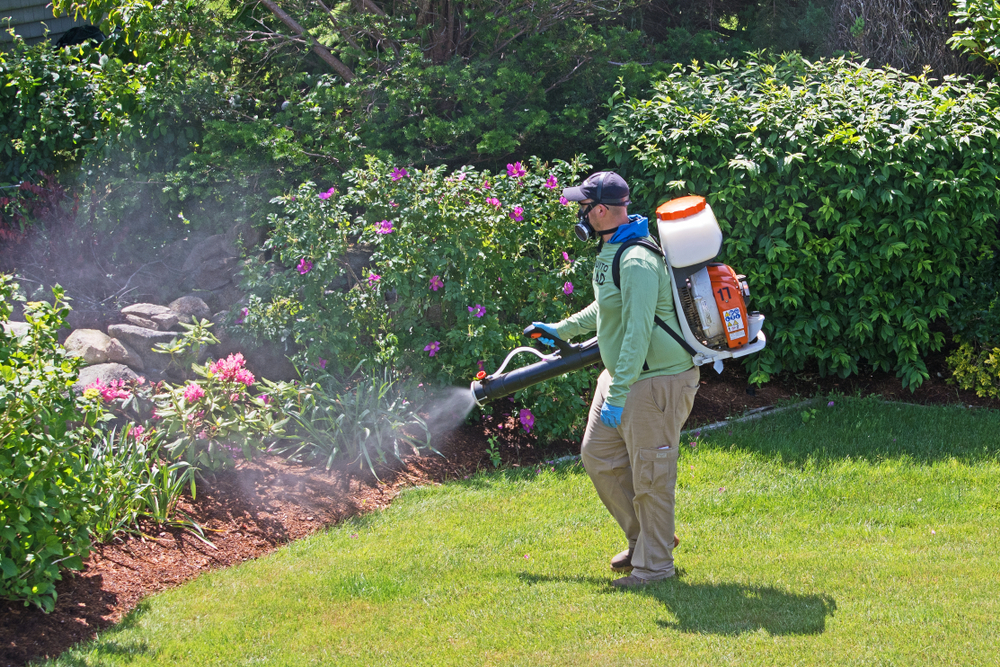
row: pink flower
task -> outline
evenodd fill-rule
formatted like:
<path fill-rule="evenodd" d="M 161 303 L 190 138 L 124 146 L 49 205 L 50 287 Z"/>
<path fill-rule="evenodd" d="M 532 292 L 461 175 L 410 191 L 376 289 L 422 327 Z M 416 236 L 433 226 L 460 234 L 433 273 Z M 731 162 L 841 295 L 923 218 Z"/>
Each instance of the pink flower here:
<path fill-rule="evenodd" d="M 490 189 L 491 186 L 488 180 L 485 180 L 482 186 L 482 189 Z"/>
<path fill-rule="evenodd" d="M 98 391 L 103 401 L 108 402 L 119 399 L 129 399 L 132 395 L 124 389 L 125 380 L 112 381 L 107 385 L 103 385 L 99 377 L 95 381 L 85 387 L 85 391 L 91 389 Z"/>
<path fill-rule="evenodd" d="M 389 234 L 394 231 L 392 221 L 384 220 L 379 223 L 375 233 L 382 234 Z"/>
<path fill-rule="evenodd" d="M 554 189 L 558 183 L 557 179 L 555 175 L 549 175 L 543 187 L 550 189 Z"/>
<path fill-rule="evenodd" d="M 477 361 L 478 370 L 480 371 L 484 371 L 485 369 L 485 362 L 484 360 L 481 360 Z"/>
<path fill-rule="evenodd" d="M 570 262 L 572 261 L 569 256 L 567 252 L 563 251 L 562 254 L 564 261 Z"/>
<path fill-rule="evenodd" d="M 245 359 L 241 353 L 229 354 L 226 359 L 217 361 L 211 364 L 209 368 L 210 374 L 215 377 L 224 382 L 236 382 L 249 387 L 254 383 L 255 379 L 252 373 L 245 368 Z"/>
<path fill-rule="evenodd" d="M 469 306 L 467 310 L 471 313 L 474 313 L 477 318 L 481 318 L 485 314 L 486 310 L 485 307 L 479 304 L 474 305 L 476 306 Z"/>
<path fill-rule="evenodd" d="M 519 178 L 523 177 L 527 173 L 520 161 L 513 164 L 507 163 L 507 175 L 512 178 Z"/>
<path fill-rule="evenodd" d="M 395 201 L 390 201 L 389 204 L 391 207 L 395 208 L 399 206 L 398 203 L 394 202 Z"/>
<path fill-rule="evenodd" d="M 513 210 L 509 215 L 512 219 L 518 222 L 522 221 L 523 217 L 524 209 L 520 206 L 515 206 Z"/>
<path fill-rule="evenodd" d="M 319 198 L 323 200 L 327 200 L 335 193 L 336 189 L 335 187 L 331 187 L 328 191 L 318 194 Z"/>
<path fill-rule="evenodd" d="M 393 168 L 391 175 L 391 180 L 394 182 L 406 177 L 408 177 L 408 171 L 404 168 Z"/>
<path fill-rule="evenodd" d="M 271 397 L 266 393 L 262 394 L 261 393 L 258 397 L 265 405 L 269 405 L 272 401 Z"/>
<path fill-rule="evenodd" d="M 430 279 L 430 289 L 433 291 L 438 291 L 439 289 L 444 287 L 444 283 L 437 274 Z"/>
<path fill-rule="evenodd" d="M 206 431 L 202 430 L 197 433 L 196 437 L 200 440 L 204 440 L 208 439 L 208 435 Z"/>
<path fill-rule="evenodd" d="M 434 357 L 436 353 L 440 350 L 440 341 L 435 341 L 424 347 L 424 351 L 428 352 L 430 357 Z"/>
<path fill-rule="evenodd" d="M 370 287 L 373 286 L 376 282 L 380 280 L 381 276 L 377 274 L 373 273 L 371 273 L 368 278 L 368 282 Z"/>
<path fill-rule="evenodd" d="M 297 267 L 298 272 L 302 275 L 304 275 L 311 271 L 313 266 L 313 262 L 305 258 L 301 258 L 299 263 Z"/>
<path fill-rule="evenodd" d="M 497 208 L 501 207 L 501 203 L 497 198 L 493 197 L 491 197 L 486 199 L 486 203 L 492 205 Z"/>
<path fill-rule="evenodd" d="M 184 389 L 183 395 L 184 399 L 189 403 L 197 401 L 204 396 L 204 390 L 196 383 L 191 383 Z"/>
<path fill-rule="evenodd" d="M 525 408 L 520 410 L 519 419 L 525 431 L 530 432 L 535 422 L 535 418 L 529 409 Z"/>
<path fill-rule="evenodd" d="M 317 361 L 318 365 L 321 370 L 325 370 L 325 368 L 327 364 L 327 360 L 322 358 L 318 358 Z"/>
<path fill-rule="evenodd" d="M 567 281 L 568 282 L 565 282 L 563 287 L 563 291 L 565 295 L 570 295 L 573 291 L 573 287 L 572 283 Z"/>
<path fill-rule="evenodd" d="M 248 308 L 244 307 L 236 319 L 234 324 L 243 324 L 248 314 Z"/>
<path fill-rule="evenodd" d="M 560 196 L 559 203 L 562 205 L 569 205 L 570 203 L 564 196 Z"/>
<path fill-rule="evenodd" d="M 143 426 L 137 425 L 131 428 L 130 432 L 133 437 L 137 440 L 141 438 L 145 430 Z"/>

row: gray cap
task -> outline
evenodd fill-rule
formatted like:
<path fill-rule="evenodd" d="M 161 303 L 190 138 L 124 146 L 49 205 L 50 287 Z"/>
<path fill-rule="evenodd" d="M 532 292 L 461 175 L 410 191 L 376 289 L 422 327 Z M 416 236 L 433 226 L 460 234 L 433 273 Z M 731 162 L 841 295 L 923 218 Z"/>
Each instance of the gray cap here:
<path fill-rule="evenodd" d="M 629 204 L 629 186 L 621 176 L 614 172 L 604 171 L 590 175 L 580 186 L 564 188 L 563 197 L 570 201 L 581 201 L 589 199 L 598 204 L 624 206 Z"/>

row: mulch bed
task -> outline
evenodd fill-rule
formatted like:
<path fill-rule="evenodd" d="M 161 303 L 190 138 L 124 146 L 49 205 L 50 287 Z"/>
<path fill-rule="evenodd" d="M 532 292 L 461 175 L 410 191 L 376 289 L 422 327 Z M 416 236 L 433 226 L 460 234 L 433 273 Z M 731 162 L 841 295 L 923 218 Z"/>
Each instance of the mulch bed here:
<path fill-rule="evenodd" d="M 486 438 L 499 432 L 474 423 L 437 437 L 435 447 L 443 454 L 408 458 L 404 465 L 379 470 L 380 480 L 360 468 L 311 469 L 266 455 L 199 485 L 196 502 L 183 502 L 180 507 L 205 527 L 214 549 L 185 531 L 147 528 L 147 535 L 96 547 L 80 573 L 68 573 L 58 585 L 58 604 L 50 615 L 17 603 L 0 601 L 0 667 L 20 666 L 35 658 L 53 657 L 118 621 L 149 594 L 178 585 L 206 571 L 221 568 L 270 553 L 285 544 L 362 513 L 385 508 L 403 487 L 447 482 L 492 467 L 486 452 Z M 913 394 L 902 388 L 899 379 L 887 374 L 871 374 L 840 380 L 802 374 L 775 381 L 749 394 L 741 370 L 729 368 L 720 376 L 703 368 L 701 386 L 688 427 L 717 422 L 750 409 L 818 394 L 880 395 L 888 399 L 927 404 L 959 403 L 1000 409 L 1000 402 L 981 399 L 945 383 L 944 356 L 930 360 L 931 379 Z M 579 443 L 564 442 L 540 449 L 511 416 L 501 434 L 501 452 L 506 466 L 527 466 L 562 455 L 579 453 Z"/>

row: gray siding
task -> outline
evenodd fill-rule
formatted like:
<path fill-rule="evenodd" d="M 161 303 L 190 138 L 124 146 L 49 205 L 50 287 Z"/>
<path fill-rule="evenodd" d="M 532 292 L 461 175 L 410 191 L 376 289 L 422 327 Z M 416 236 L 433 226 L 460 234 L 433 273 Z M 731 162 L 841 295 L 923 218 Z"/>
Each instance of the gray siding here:
<path fill-rule="evenodd" d="M 0 44 L 12 42 L 12 38 L 6 31 L 8 25 L 7 18 L 11 19 L 9 26 L 14 28 L 15 34 L 22 36 L 28 44 L 44 40 L 46 25 L 49 31 L 49 39 L 53 42 L 57 42 L 61 35 L 75 25 L 82 25 L 84 21 L 74 21 L 72 16 L 65 16 L 54 18 L 51 6 L 50 0 L 0 0 Z"/>

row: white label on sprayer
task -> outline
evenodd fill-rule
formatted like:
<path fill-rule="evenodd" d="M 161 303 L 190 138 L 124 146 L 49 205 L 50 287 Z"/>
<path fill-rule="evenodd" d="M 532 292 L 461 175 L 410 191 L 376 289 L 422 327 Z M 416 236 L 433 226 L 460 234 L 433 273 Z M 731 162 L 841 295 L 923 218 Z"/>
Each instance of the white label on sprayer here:
<path fill-rule="evenodd" d="M 734 308 L 729 310 L 723 311 L 723 316 L 726 324 L 727 332 L 731 334 L 737 331 L 742 331 L 745 327 L 743 319 L 739 308 Z"/>

